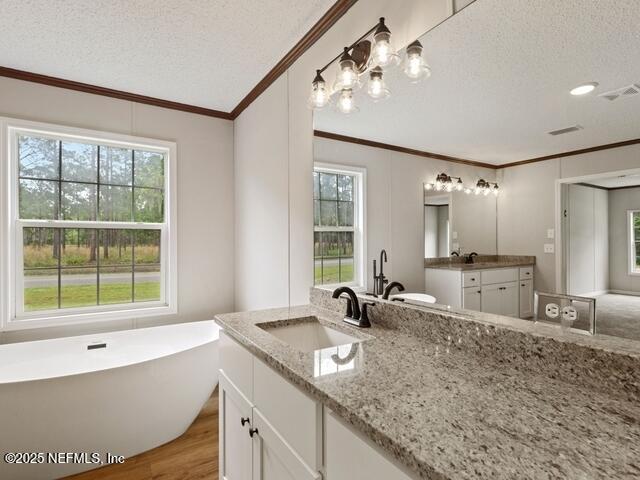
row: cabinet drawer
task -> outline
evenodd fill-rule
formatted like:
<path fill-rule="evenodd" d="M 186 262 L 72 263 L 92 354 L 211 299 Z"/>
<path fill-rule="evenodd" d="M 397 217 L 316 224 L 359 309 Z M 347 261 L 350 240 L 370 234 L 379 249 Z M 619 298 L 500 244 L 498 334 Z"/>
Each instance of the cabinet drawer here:
<path fill-rule="evenodd" d="M 253 355 L 221 330 L 219 341 L 219 348 L 220 368 L 232 383 L 240 390 L 243 395 L 251 401 L 253 400 Z"/>
<path fill-rule="evenodd" d="M 463 287 L 467 287 L 478 286 L 480 285 L 481 273 L 480 271 L 476 271 L 472 272 L 463 272 Z"/>
<path fill-rule="evenodd" d="M 530 267 L 521 267 L 519 270 L 520 274 L 519 279 L 522 280 L 528 280 L 533 279 L 533 266 L 528 266 Z"/>
<path fill-rule="evenodd" d="M 482 272 L 481 280 L 483 285 L 492 284 L 511 282 L 517 281 L 519 279 L 518 274 L 518 268 L 509 268 L 505 269 L 487 270 Z"/>
<path fill-rule="evenodd" d="M 312 470 L 319 470 L 322 465 L 322 443 L 321 439 L 322 429 L 322 412 L 321 405 L 294 386 L 261 361 L 254 357 L 254 395 L 253 402 L 255 406 L 269 422 Z"/>

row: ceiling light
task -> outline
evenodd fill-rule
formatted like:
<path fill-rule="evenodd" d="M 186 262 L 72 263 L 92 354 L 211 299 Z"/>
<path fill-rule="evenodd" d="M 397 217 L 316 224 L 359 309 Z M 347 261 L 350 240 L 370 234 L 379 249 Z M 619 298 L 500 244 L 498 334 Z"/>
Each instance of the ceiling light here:
<path fill-rule="evenodd" d="M 328 104 L 331 98 L 330 94 L 327 88 L 326 83 L 321 74 L 321 70 L 317 70 L 316 76 L 313 81 L 312 86 L 311 92 L 308 103 L 313 108 L 318 109 L 322 108 Z"/>
<path fill-rule="evenodd" d="M 389 89 L 386 86 L 385 82 L 383 78 L 383 72 L 380 67 L 376 67 L 371 70 L 370 75 L 368 86 L 368 93 L 371 98 L 375 101 L 383 100 L 389 97 L 390 93 Z"/>
<path fill-rule="evenodd" d="M 421 43 L 416 40 L 407 47 L 406 52 L 406 56 L 404 64 L 404 73 L 411 79 L 412 83 L 416 83 L 425 78 L 429 77 L 431 72 L 429 67 L 425 62 L 422 56 L 423 47 Z"/>
<path fill-rule="evenodd" d="M 357 112 L 358 110 L 353 97 L 353 90 L 349 89 L 343 89 L 340 94 L 337 104 L 337 108 L 339 112 L 345 114 L 349 114 Z"/>
<path fill-rule="evenodd" d="M 584 84 L 576 87 L 571 90 L 570 93 L 571 95 L 578 96 L 587 94 L 591 92 L 598 86 L 598 82 L 592 82 L 590 83 Z"/>
<path fill-rule="evenodd" d="M 374 42 L 372 53 L 372 61 L 375 66 L 384 67 L 398 64 L 399 58 L 390 42 L 391 34 L 390 30 L 386 27 L 384 18 L 382 16 L 373 36 Z"/>

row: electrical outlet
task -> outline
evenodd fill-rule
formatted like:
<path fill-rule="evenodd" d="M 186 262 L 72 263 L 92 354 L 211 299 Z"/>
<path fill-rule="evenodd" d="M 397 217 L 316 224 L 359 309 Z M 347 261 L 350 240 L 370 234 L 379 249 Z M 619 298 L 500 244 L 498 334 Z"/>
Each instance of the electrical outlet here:
<path fill-rule="evenodd" d="M 572 306 L 567 306 L 563 308 L 562 312 L 562 316 L 563 320 L 570 322 L 574 322 L 578 317 L 577 310 Z"/>
<path fill-rule="evenodd" d="M 544 244 L 544 253 L 554 254 L 555 248 L 554 244 Z"/>
<path fill-rule="evenodd" d="M 555 235 L 554 229 L 548 229 L 547 232 L 547 238 L 550 239 L 554 239 L 554 233 Z"/>
<path fill-rule="evenodd" d="M 548 303 L 545 308 L 545 312 L 546 316 L 552 319 L 554 319 L 558 317 L 560 312 L 560 309 L 558 305 L 553 303 Z"/>

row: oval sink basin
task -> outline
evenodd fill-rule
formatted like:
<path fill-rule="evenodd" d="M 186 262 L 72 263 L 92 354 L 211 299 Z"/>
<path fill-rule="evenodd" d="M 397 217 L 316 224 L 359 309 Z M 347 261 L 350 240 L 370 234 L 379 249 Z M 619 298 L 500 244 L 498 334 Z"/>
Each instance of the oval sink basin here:
<path fill-rule="evenodd" d="M 425 306 L 436 303 L 436 298 L 430 295 L 421 293 L 399 293 L 401 294 L 392 295 L 391 299 L 395 298 L 402 299 L 406 302 L 404 303 L 412 304 L 420 306 Z"/>

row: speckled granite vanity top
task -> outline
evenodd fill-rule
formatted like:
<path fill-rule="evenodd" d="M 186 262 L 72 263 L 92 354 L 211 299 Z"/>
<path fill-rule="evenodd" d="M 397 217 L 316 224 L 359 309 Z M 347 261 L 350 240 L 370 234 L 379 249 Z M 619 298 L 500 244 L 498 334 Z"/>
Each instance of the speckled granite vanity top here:
<path fill-rule="evenodd" d="M 215 318 L 228 334 L 296 385 L 327 406 L 422 478 L 555 479 L 640 478 L 640 355 L 631 348 L 607 348 L 606 344 L 580 345 L 548 335 L 533 335 L 483 322 L 387 302 L 378 302 L 371 312 L 373 328 L 361 330 L 345 325 L 339 312 L 343 305 L 317 292 L 311 294 L 322 307 L 308 306 L 220 315 Z M 275 338 L 267 329 L 280 322 L 316 321 L 362 340 L 351 345 L 304 353 Z"/>
<path fill-rule="evenodd" d="M 474 259 L 474 263 L 465 263 L 464 257 L 458 257 L 454 256 L 450 257 L 432 258 L 425 259 L 424 266 L 426 268 L 463 271 L 485 269 L 490 269 L 526 266 L 531 266 L 535 264 L 535 256 L 496 255 L 479 255 Z"/>

